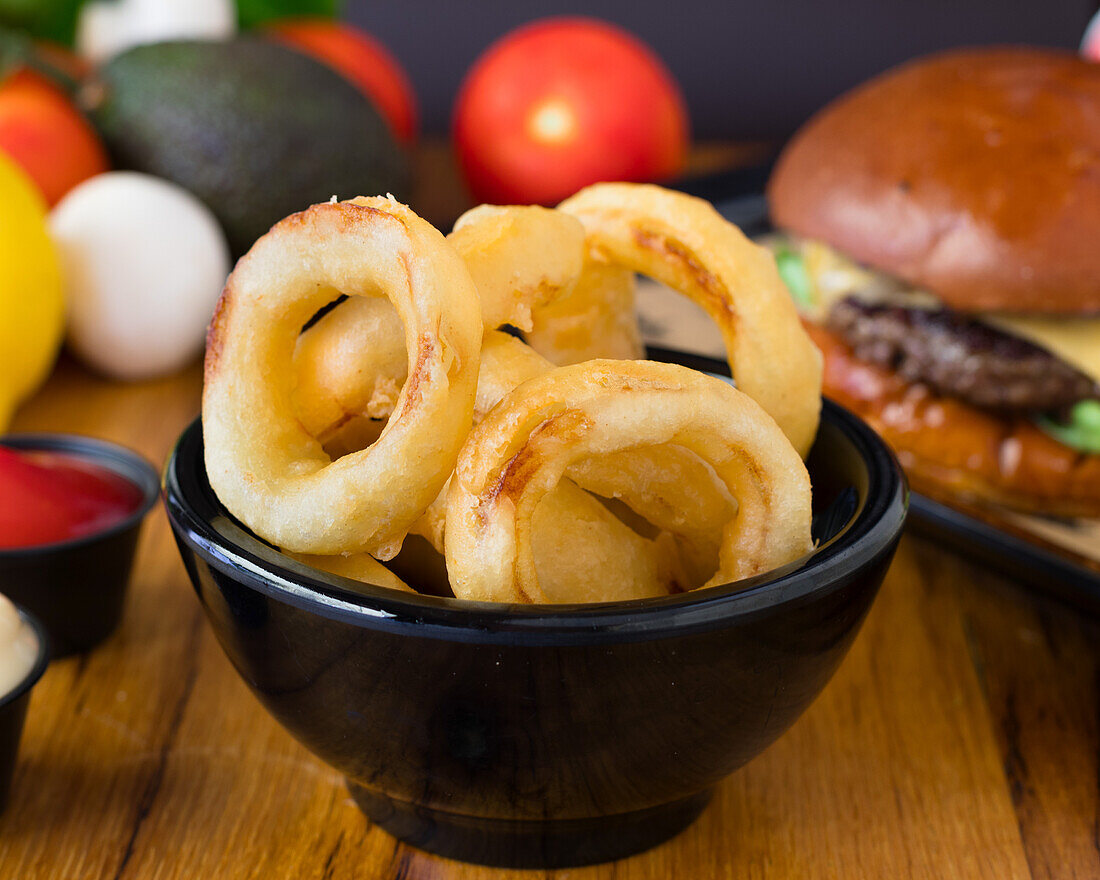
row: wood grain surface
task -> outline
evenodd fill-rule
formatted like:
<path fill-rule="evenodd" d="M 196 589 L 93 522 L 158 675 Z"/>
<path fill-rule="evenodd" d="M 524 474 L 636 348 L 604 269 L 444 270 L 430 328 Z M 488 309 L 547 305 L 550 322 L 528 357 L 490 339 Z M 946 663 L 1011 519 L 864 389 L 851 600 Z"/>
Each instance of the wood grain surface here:
<path fill-rule="evenodd" d="M 573 880 L 653 880 L 663 878 L 1100 878 L 1100 627 L 924 541 L 907 535 L 861 633 L 833 680 L 801 719 L 775 745 L 721 785 L 714 801 L 692 828 L 657 849 L 617 863 L 540 875 Z M 9 808 L 0 818 L 0 878 L 104 878 L 454 878 L 486 880 L 522 875 L 441 860 L 401 844 L 367 822 L 349 798 L 340 776 L 301 747 L 271 719 L 236 674 L 207 627 L 159 506 L 147 521 L 122 625 L 115 635 L 89 655 L 55 662 L 34 692 Z M 20 410 L 13 429 L 72 431 L 123 442 L 162 464 L 180 430 L 197 414 L 201 381 L 198 365 L 168 380 L 132 385 L 111 384 L 63 360 L 47 387 Z"/>

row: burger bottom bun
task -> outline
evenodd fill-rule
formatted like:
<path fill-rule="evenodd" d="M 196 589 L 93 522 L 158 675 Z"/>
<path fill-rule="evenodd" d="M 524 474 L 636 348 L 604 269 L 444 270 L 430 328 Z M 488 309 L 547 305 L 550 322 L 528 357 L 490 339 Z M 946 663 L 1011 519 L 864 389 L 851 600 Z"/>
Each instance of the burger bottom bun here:
<path fill-rule="evenodd" d="M 914 490 L 941 499 L 957 498 L 971 504 L 993 504 L 1020 511 L 1066 517 L 1100 517 L 1100 455 L 1077 452 L 1049 436 L 1025 418 L 1000 417 L 951 398 L 941 397 L 925 386 L 909 383 L 885 368 L 859 360 L 842 340 L 818 325 L 806 326 L 825 358 L 824 393 L 868 422 L 896 452 Z"/>

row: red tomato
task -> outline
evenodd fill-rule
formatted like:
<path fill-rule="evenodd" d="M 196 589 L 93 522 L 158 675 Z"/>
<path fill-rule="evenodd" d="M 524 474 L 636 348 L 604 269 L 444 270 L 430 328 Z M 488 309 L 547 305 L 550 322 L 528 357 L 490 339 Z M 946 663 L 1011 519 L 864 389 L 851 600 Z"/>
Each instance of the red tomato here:
<path fill-rule="evenodd" d="M 42 76 L 23 69 L 0 83 L 0 150 L 10 155 L 33 178 L 51 207 L 72 188 L 87 178 L 110 169 L 106 153 L 96 133 L 63 92 Z"/>
<path fill-rule="evenodd" d="M 494 203 L 555 203 L 590 183 L 612 180 L 639 181 L 668 179 L 682 170 L 688 147 L 688 125 L 684 98 L 670 73 L 648 47 L 622 29 L 587 18 L 557 18 L 526 25 L 493 44 L 477 61 L 461 86 L 454 115 L 453 131 L 455 147 L 471 193 L 476 199 Z"/>
<path fill-rule="evenodd" d="M 274 39 L 301 51 L 327 64 L 348 79 L 372 100 L 399 139 L 407 144 L 415 140 L 417 127 L 417 105 L 410 82 L 398 62 L 382 44 L 365 32 L 350 25 L 323 19 L 297 18 L 275 22 L 266 28 Z"/>

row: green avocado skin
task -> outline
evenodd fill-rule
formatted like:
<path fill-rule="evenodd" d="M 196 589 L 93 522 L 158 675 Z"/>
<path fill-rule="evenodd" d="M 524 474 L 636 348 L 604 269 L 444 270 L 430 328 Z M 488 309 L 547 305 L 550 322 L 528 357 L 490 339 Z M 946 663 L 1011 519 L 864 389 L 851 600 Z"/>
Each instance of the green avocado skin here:
<path fill-rule="evenodd" d="M 337 195 L 340 199 L 389 193 L 407 198 L 409 175 L 407 160 L 371 102 L 343 77 L 313 59 L 256 37 L 243 37 L 227 42 L 178 41 L 137 47 L 112 59 L 83 90 L 88 113 L 104 139 L 116 167 L 148 173 L 180 184 L 209 206 L 223 226 L 234 256 L 240 256 L 279 219 Z"/>

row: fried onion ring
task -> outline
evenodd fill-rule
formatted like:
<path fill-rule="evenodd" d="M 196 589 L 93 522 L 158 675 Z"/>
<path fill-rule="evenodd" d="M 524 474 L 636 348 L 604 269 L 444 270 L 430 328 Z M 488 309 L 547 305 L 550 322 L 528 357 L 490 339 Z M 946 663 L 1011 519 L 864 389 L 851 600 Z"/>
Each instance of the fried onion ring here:
<path fill-rule="evenodd" d="M 345 453 L 369 444 L 374 438 L 365 419 L 385 420 L 391 413 L 408 370 L 401 319 L 386 299 L 353 298 L 339 304 L 300 335 L 295 352 L 294 410 L 307 430 L 332 452 Z M 462 214 L 448 240 L 463 258 L 479 292 L 482 319 L 487 333 L 506 323 L 525 330 L 531 329 L 532 314 L 571 290 L 584 264 L 584 228 L 577 219 L 553 210 L 536 206 L 503 207 L 483 205 Z"/>
<path fill-rule="evenodd" d="M 534 509 L 531 522 L 532 557 L 541 587 L 550 603 L 618 601 L 667 595 L 682 584 L 678 550 L 668 533 L 661 533 L 654 539 L 642 537 L 618 519 L 595 497 L 564 478 L 553 488 Z"/>
<path fill-rule="evenodd" d="M 680 545 L 682 573 L 677 582 L 686 587 L 700 586 L 714 573 L 722 541 L 724 525 L 736 514 L 737 506 L 729 491 L 708 464 L 691 450 L 674 443 L 635 449 L 628 449 L 576 461 L 566 469 L 565 475 L 587 491 L 602 497 L 615 499 L 656 528 L 675 537 Z"/>
<path fill-rule="evenodd" d="M 535 206 L 503 206 L 481 205 L 468 211 L 457 220 L 448 239 L 465 261 L 481 297 L 482 317 L 486 332 L 508 324 L 525 331 L 532 329 L 532 311 L 545 307 L 572 289 L 581 272 L 584 261 L 585 230 L 575 218 L 552 209 Z"/>
<path fill-rule="evenodd" d="M 295 385 L 293 395 L 294 410 L 307 431 L 325 445 L 356 416 L 379 420 L 387 419 L 392 413 L 408 370 L 404 328 L 396 311 L 386 298 L 351 297 L 329 312 L 299 336 L 294 355 Z"/>
<path fill-rule="evenodd" d="M 722 527 L 736 512 L 736 504 L 711 468 L 693 452 L 680 446 L 665 445 L 621 451 L 576 461 L 566 470 L 566 477 L 589 493 L 623 502 L 630 510 L 662 531 L 673 534 L 685 544 L 682 554 L 685 573 L 675 579 L 682 585 L 703 583 L 713 572 L 722 534 Z M 499 331 L 485 336 L 474 417 L 475 425 L 508 393 L 525 381 L 550 371 L 554 365 L 518 340 Z M 431 509 L 435 519 L 435 534 L 442 536 L 445 508 L 438 498 Z"/>
<path fill-rule="evenodd" d="M 259 536 L 292 552 L 319 554 L 368 552 L 383 560 L 395 555 L 408 528 L 431 502 L 449 476 L 471 421 L 482 333 L 477 292 L 461 258 L 436 229 L 390 198 L 361 199 L 315 206 L 280 222 L 237 264 L 220 299 L 208 337 L 203 408 L 206 467 L 211 485 L 225 507 Z M 410 370 L 388 423 L 374 445 L 333 462 L 296 416 L 292 408 L 293 353 L 302 327 L 334 294 L 389 298 L 402 321 Z"/>
<path fill-rule="evenodd" d="M 411 587 L 384 565 L 365 552 L 346 556 L 340 555 L 319 555 L 301 554 L 284 551 L 284 554 L 298 562 L 318 570 L 353 580 L 406 592 L 415 592 Z"/>
<path fill-rule="evenodd" d="M 478 382 L 472 421 L 477 424 L 503 397 L 524 381 L 549 371 L 553 366 L 519 339 L 500 331 L 489 331 L 483 339 Z M 427 539 L 439 553 L 444 553 L 447 484 L 417 522 L 412 526 L 411 531 Z"/>
<path fill-rule="evenodd" d="M 737 513 L 724 527 L 718 570 L 707 585 L 736 581 L 792 561 L 810 551 L 811 494 L 807 469 L 776 423 L 751 398 L 722 381 L 676 365 L 649 362 L 599 360 L 561 368 L 527 381 L 508 395 L 476 426 L 464 446 L 448 492 L 445 544 L 448 569 L 456 597 L 518 603 L 545 603 L 569 597 L 551 597 L 541 585 L 532 549 L 532 516 L 537 506 L 573 463 L 595 455 L 668 443 L 688 448 L 710 464 L 737 502 Z"/>
<path fill-rule="evenodd" d="M 530 346 L 555 365 L 566 365 L 599 358 L 640 359 L 646 355 L 635 307 L 635 278 L 632 270 L 587 257 L 579 278 L 571 291 L 533 311 L 531 328 L 524 328 L 524 336 Z"/>
<path fill-rule="evenodd" d="M 610 183 L 592 185 L 562 203 L 558 209 L 578 217 L 586 228 L 588 246 L 607 261 L 643 273 L 683 293 L 700 305 L 721 328 L 732 374 L 738 386 L 772 416 L 801 455 L 806 456 L 816 434 L 821 405 L 822 357 L 801 325 L 793 302 L 782 282 L 770 252 L 748 240 L 737 227 L 722 218 L 707 201 L 651 185 Z"/>
<path fill-rule="evenodd" d="M 553 365 L 522 341 L 502 331 L 492 331 L 484 336 L 473 420 L 476 425 L 511 391 L 524 382 L 553 369 Z"/>
<path fill-rule="evenodd" d="M 683 588 L 688 582 L 690 568 L 669 534 L 662 533 L 651 539 L 635 533 L 596 498 L 568 480 L 562 480 L 544 499 L 533 516 L 532 530 L 533 554 L 543 588 L 549 596 L 627 599 L 669 594 L 670 590 Z M 554 367 L 519 339 L 494 330 L 484 338 L 474 417 L 475 425 L 509 392 L 526 380 L 550 371 Z M 447 486 L 410 530 L 426 538 L 441 553 L 445 553 Z M 601 581 L 590 577 L 594 560 L 609 577 Z M 611 455 L 606 470 L 615 469 Z"/>
<path fill-rule="evenodd" d="M 576 461 L 566 471 L 567 478 L 588 492 L 609 499 L 616 499 L 653 526 L 676 537 L 683 546 L 678 555 L 682 561 L 674 579 L 678 587 L 699 586 L 714 572 L 724 524 L 735 514 L 736 504 L 711 468 L 689 449 L 668 444 L 641 449 L 630 449 Z M 487 334 L 483 342 L 481 364 L 474 413 L 475 426 L 505 396 L 524 381 L 551 371 L 554 366 L 518 339 L 496 330 Z M 446 487 L 411 530 L 427 538 L 440 553 L 445 551 Z M 544 512 L 542 519 L 554 530 L 569 529 L 565 516 L 556 526 Z M 564 504 L 552 504 L 546 508 L 565 513 Z"/>

